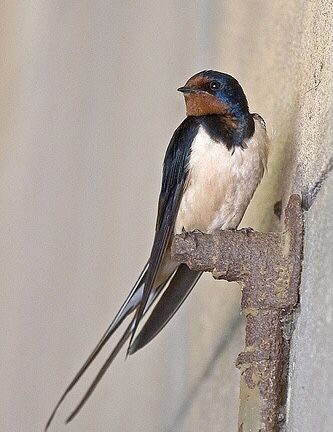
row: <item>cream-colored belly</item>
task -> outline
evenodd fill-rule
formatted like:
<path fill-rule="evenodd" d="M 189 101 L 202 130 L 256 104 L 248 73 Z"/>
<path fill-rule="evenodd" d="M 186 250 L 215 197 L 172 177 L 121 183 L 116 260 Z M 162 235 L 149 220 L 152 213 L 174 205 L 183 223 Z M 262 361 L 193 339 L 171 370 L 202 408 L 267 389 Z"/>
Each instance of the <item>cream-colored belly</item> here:
<path fill-rule="evenodd" d="M 189 166 L 189 179 L 180 204 L 175 226 L 175 233 L 179 233 L 184 229 L 188 231 L 199 230 L 206 233 L 211 233 L 220 229 L 236 228 L 239 224 L 256 188 L 262 177 L 267 160 L 268 140 L 264 127 L 257 121 L 255 121 L 255 132 L 252 138 L 248 140 L 246 149 L 237 148 L 232 153 L 223 143 L 213 141 L 201 126 L 194 142 L 193 140 Z"/>

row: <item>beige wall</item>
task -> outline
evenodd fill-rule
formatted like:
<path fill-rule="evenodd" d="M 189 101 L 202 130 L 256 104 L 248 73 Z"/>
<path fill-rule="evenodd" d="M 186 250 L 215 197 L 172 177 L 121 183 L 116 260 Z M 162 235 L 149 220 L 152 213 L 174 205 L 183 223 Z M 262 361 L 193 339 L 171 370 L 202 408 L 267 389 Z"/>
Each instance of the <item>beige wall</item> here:
<path fill-rule="evenodd" d="M 271 206 L 280 198 L 286 199 L 290 189 L 296 190 L 313 185 L 331 153 L 332 84 L 332 1 L 268 1 L 260 0 L 158 2 L 106 1 L 27 1 L 2 2 L 0 13 L 3 32 L 0 43 L 3 60 L 0 67 L 1 111 L 0 205 L 1 313 L 1 374 L 0 431 L 25 431 L 40 430 L 60 393 L 81 364 L 114 314 L 147 257 L 152 237 L 163 154 L 172 132 L 184 116 L 183 99 L 175 90 L 191 74 L 205 68 L 214 68 L 233 74 L 240 80 L 248 97 L 251 109 L 263 115 L 273 138 L 273 152 L 269 169 L 243 224 L 267 230 L 271 224 Z M 213 281 L 207 276 L 164 332 L 146 349 L 124 363 L 120 357 L 80 416 L 65 429 L 63 419 L 87 385 L 85 380 L 57 417 L 53 430 L 92 432 L 115 431 L 236 431 L 239 375 L 233 363 L 243 344 L 243 328 L 239 313 L 239 287 Z"/>
<path fill-rule="evenodd" d="M 192 73 L 205 67 L 209 61 L 210 49 L 204 27 L 208 19 L 203 2 L 177 2 L 41 1 L 2 2 L 0 17 L 4 32 L 1 38 L 2 57 L 1 76 L 0 236 L 1 240 L 1 376 L 0 431 L 36 431 L 41 429 L 60 393 L 81 364 L 113 316 L 147 258 L 152 239 L 163 155 L 171 134 L 184 115 L 182 96 L 175 91 Z M 68 427 L 63 426 L 64 417 L 87 386 L 85 381 L 57 418 L 53 431 L 154 431 L 168 423 L 181 400 L 184 388 L 185 351 L 184 344 L 185 309 L 151 347 L 125 362 L 123 353 L 80 416 Z"/>

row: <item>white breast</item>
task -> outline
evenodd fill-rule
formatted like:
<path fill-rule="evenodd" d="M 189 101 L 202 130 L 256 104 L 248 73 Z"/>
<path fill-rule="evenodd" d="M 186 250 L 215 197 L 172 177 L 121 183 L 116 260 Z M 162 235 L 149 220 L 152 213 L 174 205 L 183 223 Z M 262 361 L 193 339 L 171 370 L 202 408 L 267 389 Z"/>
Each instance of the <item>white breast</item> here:
<path fill-rule="evenodd" d="M 255 134 L 246 142 L 247 148 L 243 149 L 237 147 L 233 153 L 223 143 L 212 140 L 202 126 L 200 128 L 192 144 L 189 165 L 189 179 L 180 206 L 175 225 L 175 233 L 180 233 L 184 227 L 185 231 L 199 230 L 208 234 L 220 229 L 236 228 L 240 222 L 254 192 L 262 177 L 267 162 L 268 146 L 269 141 L 264 126 L 255 118 Z"/>

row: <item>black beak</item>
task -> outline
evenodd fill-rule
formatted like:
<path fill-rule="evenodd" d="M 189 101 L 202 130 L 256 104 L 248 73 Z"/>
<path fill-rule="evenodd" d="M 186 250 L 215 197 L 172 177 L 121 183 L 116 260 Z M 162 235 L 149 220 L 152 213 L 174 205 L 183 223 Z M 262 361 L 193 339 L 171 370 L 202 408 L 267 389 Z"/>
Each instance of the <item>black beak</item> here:
<path fill-rule="evenodd" d="M 185 94 L 189 94 L 190 93 L 195 92 L 195 89 L 188 87 L 184 86 L 186 87 L 181 87 L 176 90 L 179 91 Z"/>

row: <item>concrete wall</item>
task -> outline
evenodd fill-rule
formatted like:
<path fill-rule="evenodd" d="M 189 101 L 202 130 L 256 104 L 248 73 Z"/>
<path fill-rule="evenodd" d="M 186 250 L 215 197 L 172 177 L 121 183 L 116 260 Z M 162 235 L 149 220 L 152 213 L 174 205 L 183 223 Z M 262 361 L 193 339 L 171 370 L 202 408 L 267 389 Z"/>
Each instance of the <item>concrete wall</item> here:
<path fill-rule="evenodd" d="M 0 68 L 1 110 L 0 207 L 1 308 L 0 431 L 40 430 L 62 389 L 77 370 L 112 317 L 148 255 L 152 237 L 163 154 L 172 131 L 184 116 L 183 100 L 175 91 L 191 74 L 205 68 L 215 68 L 235 75 L 244 87 L 251 109 L 264 116 L 273 140 L 269 169 L 242 224 L 264 230 L 279 224 L 272 216 L 272 206 L 279 198 L 285 202 L 290 192 L 310 189 L 317 183 L 332 153 L 332 1 L 258 0 L 158 2 L 60 1 L 2 2 L 0 14 L 4 31 L 0 42 L 4 60 Z M 93 376 L 92 372 L 59 414 L 53 431 L 191 431 L 202 430 L 230 432 L 237 430 L 239 373 L 233 364 L 243 345 L 243 324 L 239 312 L 239 287 L 214 281 L 207 274 L 182 309 L 155 342 L 127 362 L 117 361 L 81 415 L 65 429 L 63 419 Z M 307 231 L 301 305 L 293 345 L 293 371 L 290 388 L 288 426 L 290 431 L 324 430 L 331 430 L 333 411 L 325 401 L 332 395 L 330 349 L 332 298 L 327 284 L 332 274 L 329 229 L 332 194 L 327 183 L 306 218 Z M 313 392 L 321 391 L 322 403 L 315 413 L 306 408 L 313 405 Z M 324 365 L 324 374 L 317 368 L 318 362 Z"/>
<path fill-rule="evenodd" d="M 333 223 L 332 212 L 333 180 L 331 176 L 320 192 L 317 200 L 306 217 L 306 224 L 304 265 L 301 289 L 301 307 L 295 325 L 295 331 L 292 341 L 292 352 L 290 366 L 290 383 L 288 403 L 287 430 L 298 432 L 310 432 L 316 430 L 331 432 L 333 425 L 333 346 L 332 342 L 333 326 L 333 305 L 332 272 L 333 255 L 332 244 Z"/>
<path fill-rule="evenodd" d="M 209 21 L 204 2 L 185 1 L 181 5 L 171 2 L 139 1 L 1 1 L 1 97 L 0 216 L 1 306 L 0 431 L 40 431 L 60 394 L 83 362 L 113 317 L 147 259 L 153 236 L 163 156 L 172 133 L 184 116 L 183 96 L 175 90 L 192 74 L 210 63 L 209 38 L 203 25 Z M 63 421 L 96 372 L 99 361 L 55 420 L 52 431 L 155 431 L 167 424 L 181 402 L 184 389 L 186 308 L 152 345 L 124 363 L 123 353 L 80 416 L 68 427 Z"/>

